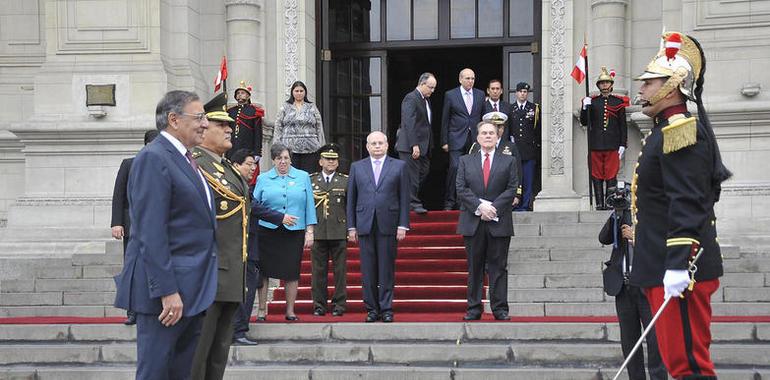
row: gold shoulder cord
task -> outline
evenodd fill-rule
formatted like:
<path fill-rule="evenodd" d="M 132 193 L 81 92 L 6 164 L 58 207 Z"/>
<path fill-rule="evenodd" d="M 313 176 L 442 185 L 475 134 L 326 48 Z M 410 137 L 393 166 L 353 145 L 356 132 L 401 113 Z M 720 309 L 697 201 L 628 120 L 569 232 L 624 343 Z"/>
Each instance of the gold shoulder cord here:
<path fill-rule="evenodd" d="M 228 218 L 240 210 L 242 215 L 242 258 L 243 262 L 246 262 L 248 253 L 247 250 L 247 236 L 248 216 L 245 204 L 245 198 L 238 195 L 233 192 L 225 186 L 218 182 L 214 177 L 204 170 L 200 170 L 214 190 L 226 199 L 239 202 L 239 205 L 224 215 L 217 215 L 215 219 L 220 220 Z"/>
<path fill-rule="evenodd" d="M 313 194 L 314 200 L 316 201 L 315 208 L 317 208 L 322 205 L 323 207 L 323 213 L 324 219 L 327 219 L 329 215 L 329 204 L 330 200 L 329 197 L 330 191 L 314 191 Z"/>

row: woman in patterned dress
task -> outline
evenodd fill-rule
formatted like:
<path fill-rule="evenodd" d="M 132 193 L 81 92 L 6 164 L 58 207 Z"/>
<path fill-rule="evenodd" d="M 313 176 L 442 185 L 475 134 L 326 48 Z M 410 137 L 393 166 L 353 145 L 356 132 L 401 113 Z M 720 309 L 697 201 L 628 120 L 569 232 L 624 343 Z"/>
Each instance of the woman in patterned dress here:
<path fill-rule="evenodd" d="M 307 89 L 304 83 L 297 81 L 292 84 L 289 98 L 279 111 L 275 122 L 273 143 L 280 143 L 288 147 L 292 154 L 292 162 L 294 167 L 309 173 L 317 172 L 318 166 L 318 158 L 316 153 L 321 146 L 325 145 L 325 140 L 321 115 L 318 109 L 307 97 Z"/>

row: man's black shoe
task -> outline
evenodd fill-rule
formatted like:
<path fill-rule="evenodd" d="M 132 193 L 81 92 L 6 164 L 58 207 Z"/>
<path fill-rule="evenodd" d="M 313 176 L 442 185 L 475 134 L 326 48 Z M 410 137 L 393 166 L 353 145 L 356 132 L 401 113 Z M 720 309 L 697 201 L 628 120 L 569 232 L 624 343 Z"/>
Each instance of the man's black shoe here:
<path fill-rule="evenodd" d="M 251 340 L 244 336 L 245 337 L 234 338 L 232 343 L 234 345 L 251 346 L 258 345 L 258 342 Z"/>
<path fill-rule="evenodd" d="M 332 315 L 336 317 L 341 316 L 344 314 L 344 311 L 340 309 L 335 309 L 334 311 L 333 309 Z"/>
<path fill-rule="evenodd" d="M 386 323 L 392 323 L 394 320 L 394 316 L 392 312 L 386 312 L 388 313 L 384 313 L 382 317 L 382 321 Z"/>
<path fill-rule="evenodd" d="M 127 319 L 122 323 L 127 326 L 135 325 L 136 323 L 136 313 L 134 312 L 129 311 L 128 313 L 127 311 Z"/>
<path fill-rule="evenodd" d="M 481 314 L 479 313 L 475 313 L 469 312 L 464 315 L 463 320 L 469 321 L 472 320 L 480 320 L 481 318 Z"/>
<path fill-rule="evenodd" d="M 495 313 L 494 316 L 495 320 L 509 320 L 511 319 L 507 312 L 501 312 L 499 313 Z"/>
<path fill-rule="evenodd" d="M 313 315 L 316 316 L 323 316 L 325 315 L 325 311 L 319 308 L 317 308 L 313 311 Z"/>
<path fill-rule="evenodd" d="M 418 214 L 425 214 L 429 211 L 422 206 L 418 206 L 414 208 L 413 211 Z"/>
<path fill-rule="evenodd" d="M 372 312 L 368 312 L 366 317 L 365 322 L 368 323 L 376 322 L 379 318 L 379 317 L 376 313 Z"/>

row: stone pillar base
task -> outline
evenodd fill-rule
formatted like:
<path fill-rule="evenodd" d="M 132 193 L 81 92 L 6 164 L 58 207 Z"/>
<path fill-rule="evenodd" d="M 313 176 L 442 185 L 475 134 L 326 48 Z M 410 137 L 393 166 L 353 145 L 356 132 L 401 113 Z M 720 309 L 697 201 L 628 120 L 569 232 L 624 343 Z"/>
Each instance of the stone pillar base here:
<path fill-rule="evenodd" d="M 544 189 L 538 195 L 534 203 L 534 211 L 538 212 L 561 211 L 565 211 L 588 210 L 588 204 L 583 205 L 582 197 L 573 191 L 563 192 L 551 191 Z"/>

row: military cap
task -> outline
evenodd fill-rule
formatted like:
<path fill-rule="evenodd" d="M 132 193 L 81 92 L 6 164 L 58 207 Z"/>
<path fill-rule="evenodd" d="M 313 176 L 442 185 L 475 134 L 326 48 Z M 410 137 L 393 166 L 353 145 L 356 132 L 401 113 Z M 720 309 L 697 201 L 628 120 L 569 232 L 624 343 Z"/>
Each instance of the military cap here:
<path fill-rule="evenodd" d="M 530 91 L 530 86 L 528 83 L 524 82 L 519 82 L 516 86 L 516 91 L 519 91 L 524 89 L 528 91 Z"/>
<path fill-rule="evenodd" d="M 482 117 L 482 121 L 490 123 L 499 126 L 504 125 L 508 118 L 508 117 L 505 113 L 497 111 L 493 111 L 485 114 Z"/>
<path fill-rule="evenodd" d="M 340 151 L 340 146 L 334 143 L 329 143 L 320 148 L 318 152 L 320 157 L 330 159 L 339 159 Z"/>
<path fill-rule="evenodd" d="M 226 105 L 227 101 L 225 93 L 220 93 L 217 95 L 204 105 L 204 111 L 206 112 L 206 116 L 208 120 L 212 120 L 228 122 L 233 122 L 234 120 L 229 115 L 226 110 Z"/>

